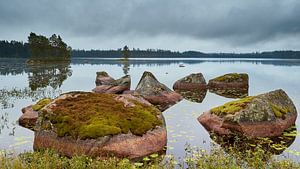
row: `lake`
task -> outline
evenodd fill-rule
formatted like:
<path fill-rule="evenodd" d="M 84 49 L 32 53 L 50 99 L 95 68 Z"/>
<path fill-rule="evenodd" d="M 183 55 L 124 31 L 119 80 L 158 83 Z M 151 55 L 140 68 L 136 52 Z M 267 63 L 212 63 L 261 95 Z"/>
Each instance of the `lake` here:
<path fill-rule="evenodd" d="M 51 63 L 44 65 L 26 64 L 26 59 L 0 59 L 0 88 L 1 92 L 0 109 L 0 149 L 14 153 L 18 153 L 26 151 L 32 151 L 33 141 L 33 132 L 18 125 L 17 120 L 22 114 L 21 109 L 24 107 L 34 103 L 39 99 L 45 97 L 55 97 L 62 93 L 70 91 L 91 91 L 95 86 L 96 71 L 107 71 L 112 77 L 117 78 L 124 76 L 124 73 L 131 75 L 132 82 L 131 89 L 135 88 L 144 71 L 149 71 L 153 73 L 159 81 L 171 88 L 176 80 L 193 73 L 201 72 L 207 81 L 215 77 L 228 73 L 234 72 L 247 73 L 249 76 L 249 95 L 255 95 L 281 88 L 288 94 L 293 101 L 298 111 L 300 110 L 300 65 L 300 60 L 241 59 L 195 59 L 191 58 L 187 59 L 161 59 L 157 58 L 151 59 L 131 59 L 127 62 L 123 62 L 117 59 L 74 58 L 70 63 L 63 63 L 59 64 Z M 209 151 L 212 146 L 210 135 L 197 120 L 197 117 L 211 108 L 225 103 L 233 99 L 223 97 L 213 93 L 207 92 L 203 101 L 199 103 L 183 100 L 165 111 L 163 114 L 166 120 L 168 132 L 168 137 L 167 154 L 172 154 L 178 157 L 183 157 L 185 153 L 185 149 L 186 145 L 195 146 Z M 282 158 L 289 158 L 298 161 L 300 153 L 300 137 L 299 133 L 293 142 L 283 153 L 279 155 Z M 296 126 L 299 126 L 300 122 L 299 117 L 296 122 Z"/>

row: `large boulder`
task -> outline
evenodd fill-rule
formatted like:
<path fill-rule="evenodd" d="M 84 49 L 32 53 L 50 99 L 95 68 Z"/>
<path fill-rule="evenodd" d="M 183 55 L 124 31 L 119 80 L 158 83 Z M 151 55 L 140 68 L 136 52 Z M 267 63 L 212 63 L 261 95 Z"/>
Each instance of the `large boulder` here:
<path fill-rule="evenodd" d="M 195 74 L 191 74 L 183 78 L 178 80 L 174 83 L 173 88 L 175 91 L 178 90 L 197 90 L 206 89 L 207 87 L 206 82 L 202 74 L 203 73 L 193 73 Z"/>
<path fill-rule="evenodd" d="M 198 103 L 202 103 L 202 102 L 204 99 L 206 95 L 207 91 L 207 89 L 199 89 L 197 90 L 176 90 L 176 92 L 180 94 L 183 98 L 189 101 Z"/>
<path fill-rule="evenodd" d="M 22 109 L 22 113 L 23 113 L 19 119 L 18 120 L 19 125 L 26 128 L 31 129 L 33 129 L 36 124 L 36 123 L 38 116 L 38 111 L 44 107 L 51 102 L 51 99 L 45 98 L 47 99 L 42 99 L 36 103 L 36 104 L 25 107 Z"/>
<path fill-rule="evenodd" d="M 286 128 L 287 129 L 294 124 L 297 117 L 297 112 L 295 107 L 292 101 L 288 96 L 282 89 L 277 90 L 255 96 L 251 96 L 238 100 L 230 102 L 218 107 L 216 107 L 204 113 L 198 117 L 199 122 L 209 131 L 222 135 L 241 134 L 247 136 L 251 138 L 258 137 L 265 137 L 280 136 Z"/>
<path fill-rule="evenodd" d="M 141 97 L 130 95 L 101 94 L 88 92 L 71 92 L 62 95 L 55 99 L 49 104 L 39 111 L 39 117 L 35 128 L 34 149 L 36 150 L 49 148 L 53 149 L 62 154 L 67 156 L 80 155 L 87 155 L 92 157 L 103 158 L 111 156 L 122 158 L 134 159 L 149 155 L 163 150 L 167 142 L 167 133 L 164 120 L 160 111 Z"/>
<path fill-rule="evenodd" d="M 213 79 L 209 80 L 208 85 L 210 89 L 225 89 L 244 88 L 248 90 L 249 84 L 249 79 L 248 74 L 242 73 L 230 73 L 222 76 L 217 77 Z"/>
<path fill-rule="evenodd" d="M 134 94 L 140 95 L 152 104 L 156 106 L 159 110 L 163 111 L 175 104 L 181 100 L 182 100 L 182 96 L 179 94 L 173 91 L 163 84 L 159 82 L 151 72 L 149 72 L 145 71 L 142 76 L 135 90 Z"/>
<path fill-rule="evenodd" d="M 121 94 L 125 91 L 130 90 L 131 80 L 130 76 L 128 75 L 124 76 L 119 79 L 115 80 L 109 76 L 108 75 L 106 72 L 98 72 L 97 75 L 96 84 L 97 86 L 91 91 L 98 93 L 104 93 L 117 94 Z"/>

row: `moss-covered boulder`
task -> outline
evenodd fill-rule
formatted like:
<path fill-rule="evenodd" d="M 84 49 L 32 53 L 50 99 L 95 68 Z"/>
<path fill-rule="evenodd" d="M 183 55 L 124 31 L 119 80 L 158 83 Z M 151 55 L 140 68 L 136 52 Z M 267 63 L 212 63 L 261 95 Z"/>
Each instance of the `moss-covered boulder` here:
<path fill-rule="evenodd" d="M 204 77 L 203 77 L 202 73 L 193 73 L 183 78 L 178 80 L 174 83 L 173 88 L 175 91 L 178 90 L 202 90 L 207 88 L 206 82 Z"/>
<path fill-rule="evenodd" d="M 61 95 L 39 111 L 39 117 L 35 130 L 34 149 L 40 149 L 51 148 L 65 155 L 70 156 L 77 154 L 83 154 L 95 157 L 106 157 L 112 155 L 118 157 L 124 157 L 132 159 L 142 157 L 157 152 L 162 151 L 167 141 L 165 123 L 162 115 L 160 111 L 142 98 L 129 95 L 102 94 L 87 92 L 72 92 Z"/>
<path fill-rule="evenodd" d="M 96 83 L 96 87 L 91 91 L 98 93 L 104 93 L 117 94 L 121 94 L 125 91 L 130 90 L 131 83 L 131 79 L 129 75 L 124 76 L 119 79 L 115 80 L 108 75 L 108 73 L 104 72 L 97 72 Z"/>
<path fill-rule="evenodd" d="M 226 103 L 222 106 L 216 107 L 202 114 L 198 119 L 201 124 L 209 131 L 211 131 L 221 135 L 228 135 L 236 133 L 242 134 L 249 137 L 266 137 L 277 136 L 281 135 L 284 130 L 288 128 L 294 124 L 297 117 L 297 112 L 295 107 L 292 101 L 288 96 L 282 89 L 277 90 L 255 96 L 249 96 L 245 98 L 238 100 Z"/>
<path fill-rule="evenodd" d="M 23 127 L 34 130 L 32 129 L 35 127 L 38 116 L 38 111 L 44 107 L 51 102 L 51 99 L 47 98 L 43 99 L 42 99 L 36 103 L 36 104 L 25 107 L 22 109 L 22 113 L 23 113 L 19 119 L 18 120 L 18 124 Z"/>
<path fill-rule="evenodd" d="M 249 84 L 249 79 L 248 74 L 242 73 L 230 73 L 228 74 L 227 74 L 217 77 L 213 79 L 209 80 L 208 85 L 210 89 L 223 89 L 240 88 L 246 88 L 248 89 Z"/>
<path fill-rule="evenodd" d="M 156 106 L 159 110 L 163 111 L 170 107 L 171 106 L 182 100 L 182 96 L 179 94 L 173 91 L 163 84 L 158 81 L 154 75 L 150 72 L 145 71 L 142 76 L 136 88 L 134 93 L 141 96 L 152 104 Z"/>

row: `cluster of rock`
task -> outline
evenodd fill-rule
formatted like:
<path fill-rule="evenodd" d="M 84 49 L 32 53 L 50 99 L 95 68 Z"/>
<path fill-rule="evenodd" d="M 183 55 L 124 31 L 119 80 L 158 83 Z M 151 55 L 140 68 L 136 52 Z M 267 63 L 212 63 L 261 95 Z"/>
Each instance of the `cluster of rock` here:
<path fill-rule="evenodd" d="M 96 88 L 92 92 L 100 93 L 127 94 L 131 94 L 141 96 L 146 100 L 157 107 L 159 110 L 163 111 L 173 105 L 182 100 L 182 96 L 168 88 L 167 86 L 159 82 L 155 76 L 150 72 L 145 71 L 142 76 L 135 90 L 131 91 L 130 88 L 131 81 L 128 75 L 121 78 L 117 80 L 115 80 L 111 77 L 105 72 L 97 72 L 96 83 Z"/>
<path fill-rule="evenodd" d="M 131 80 L 128 75 L 116 80 L 104 72 L 97 72 L 96 87 L 90 92 L 74 92 L 66 93 L 54 99 L 44 99 L 35 104 L 22 109 L 23 114 L 19 120 L 19 124 L 35 131 L 34 145 L 35 150 L 51 148 L 65 155 L 72 156 L 78 153 L 100 158 L 112 155 L 122 158 L 136 159 L 163 150 L 167 142 L 167 133 L 162 111 L 177 103 L 184 98 L 196 102 L 202 102 L 208 90 L 217 94 L 235 98 L 243 97 L 242 99 L 226 103 L 203 113 L 198 120 L 208 131 L 222 136 L 241 135 L 251 138 L 260 137 L 272 137 L 281 135 L 283 131 L 294 125 L 297 115 L 296 109 L 292 101 L 282 89 L 255 96 L 248 96 L 249 79 L 247 74 L 228 74 L 209 80 L 208 85 L 201 73 L 191 74 L 175 82 L 173 86 L 174 91 L 158 81 L 156 77 L 150 72 L 144 72 L 135 90 L 130 90 Z M 241 95 L 235 92 L 240 91 Z"/>

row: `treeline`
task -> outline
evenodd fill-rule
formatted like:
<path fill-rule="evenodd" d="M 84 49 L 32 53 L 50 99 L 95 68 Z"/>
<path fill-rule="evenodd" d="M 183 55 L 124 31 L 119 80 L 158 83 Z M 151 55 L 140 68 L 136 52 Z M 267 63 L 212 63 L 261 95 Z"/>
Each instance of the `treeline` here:
<path fill-rule="evenodd" d="M 4 41 L 0 41 L 0 57 L 17 58 L 28 58 L 30 55 L 28 43 L 26 43 L 15 41 L 6 41 L 2 40 Z"/>
<path fill-rule="evenodd" d="M 277 59 L 275 58 L 282 59 L 300 59 L 300 51 L 278 51 L 267 52 L 245 53 L 204 53 L 196 51 L 179 52 L 175 52 L 168 50 L 155 50 L 151 49 L 145 50 L 133 49 L 135 50 L 130 50 L 130 54 L 129 58 L 262 58 Z M 123 57 L 121 48 L 117 50 L 72 50 L 72 54 L 71 52 L 72 57 L 95 58 L 119 58 Z"/>
<path fill-rule="evenodd" d="M 30 33 L 29 37 L 28 38 L 28 42 L 25 43 L 16 41 L 0 41 L 0 57 L 5 58 L 24 58 L 37 59 L 35 58 L 42 59 L 70 59 L 71 55 L 71 47 L 67 46 L 67 45 L 62 39 L 59 35 L 54 34 L 50 37 L 48 38 L 42 35 L 37 35 L 34 33 Z"/>
<path fill-rule="evenodd" d="M 73 50 L 64 42 L 61 37 L 54 34 L 49 38 L 31 33 L 28 39 L 28 43 L 19 42 L 15 41 L 0 41 L 0 57 L 5 58 L 27 58 L 31 57 L 46 58 L 61 58 L 63 59 L 72 57 L 79 58 L 120 58 L 124 57 L 124 53 L 122 48 L 115 50 Z M 144 50 L 134 49 L 128 51 L 128 58 L 252 58 L 293 59 L 300 59 L 300 51 L 277 51 L 267 52 L 245 53 L 204 53 L 196 51 L 176 52 L 168 50 L 154 49 L 150 49 Z"/>

